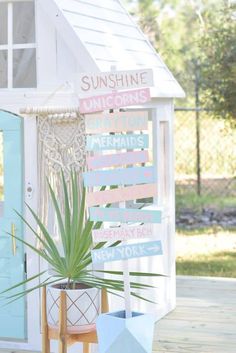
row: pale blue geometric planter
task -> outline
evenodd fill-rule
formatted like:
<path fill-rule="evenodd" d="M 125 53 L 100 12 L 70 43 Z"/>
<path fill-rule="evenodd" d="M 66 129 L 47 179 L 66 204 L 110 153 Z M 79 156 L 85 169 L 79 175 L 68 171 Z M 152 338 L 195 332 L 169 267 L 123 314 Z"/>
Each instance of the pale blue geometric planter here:
<path fill-rule="evenodd" d="M 132 318 L 125 318 L 125 311 L 119 311 L 117 312 L 101 314 L 98 318 L 96 323 L 99 348 L 99 353 L 152 353 L 152 348 L 154 331 L 155 317 L 150 314 L 144 314 L 136 312 L 132 312 Z"/>

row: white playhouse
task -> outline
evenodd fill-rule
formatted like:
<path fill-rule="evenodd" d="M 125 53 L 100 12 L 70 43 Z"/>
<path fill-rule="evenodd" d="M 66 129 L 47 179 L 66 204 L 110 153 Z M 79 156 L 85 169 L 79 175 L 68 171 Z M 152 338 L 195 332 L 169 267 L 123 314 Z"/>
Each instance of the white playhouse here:
<path fill-rule="evenodd" d="M 157 287 L 152 291 L 151 298 L 158 304 L 150 304 L 140 301 L 134 302 L 134 307 L 138 310 L 155 312 L 157 320 L 161 318 L 175 307 L 176 292 L 175 277 L 175 223 L 173 125 L 174 114 L 173 99 L 177 97 L 184 97 L 184 92 L 164 63 L 119 0 L 0 0 L 0 207 L 0 289 L 2 290 L 38 272 L 41 265 L 37 256 L 29 249 L 24 247 L 5 233 L 10 232 L 32 242 L 32 235 L 23 225 L 13 210 L 23 213 L 29 222 L 33 225 L 33 220 L 24 205 L 28 203 L 53 230 L 53 218 L 46 190 L 46 175 L 56 182 L 62 168 L 67 174 L 72 168 L 81 173 L 85 165 L 85 141 L 84 118 L 80 112 L 78 80 L 80 73 L 92 73 L 149 69 L 153 72 L 154 84 L 150 87 L 151 99 L 148 103 L 136 105 L 135 110 L 148 111 L 149 124 L 150 154 L 157 173 L 156 196 L 146 207 L 154 207 L 162 210 L 162 223 L 155 228 L 156 238 L 162 241 L 164 256 L 158 259 L 154 258 L 141 262 L 137 261 L 135 266 L 140 270 L 162 273 L 168 275 L 152 282 Z M 4 307 L 0 305 L 0 349 L 41 350 L 40 319 L 41 300 L 39 291 L 34 291 L 29 295 Z M 114 310 L 120 302 L 110 297 L 110 305 Z M 139 201 L 131 201 L 128 207 L 135 208 L 139 207 Z M 135 109 L 130 105 L 128 111 Z"/>

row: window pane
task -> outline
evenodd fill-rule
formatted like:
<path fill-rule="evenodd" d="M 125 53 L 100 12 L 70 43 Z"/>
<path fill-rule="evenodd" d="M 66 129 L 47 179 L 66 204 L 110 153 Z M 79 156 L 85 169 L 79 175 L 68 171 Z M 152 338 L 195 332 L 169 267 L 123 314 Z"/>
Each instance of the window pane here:
<path fill-rule="evenodd" d="M 19 2 L 13 3 L 13 44 L 35 43 L 35 15 L 34 2 L 26 2 L 22 1 L 24 2 Z"/>
<path fill-rule="evenodd" d="M 7 62 L 8 54 L 6 50 L 0 50 L 0 88 L 7 88 L 8 82 L 7 84 L 8 78 L 7 80 L 8 74 L 8 64 Z"/>
<path fill-rule="evenodd" d="M 0 3 L 0 45 L 5 44 L 7 44 L 7 30 L 8 22 L 7 7 L 7 3 Z"/>
<path fill-rule="evenodd" d="M 36 87 L 36 50 L 34 49 L 16 49 L 18 50 L 13 50 L 13 88 L 31 88 Z"/>

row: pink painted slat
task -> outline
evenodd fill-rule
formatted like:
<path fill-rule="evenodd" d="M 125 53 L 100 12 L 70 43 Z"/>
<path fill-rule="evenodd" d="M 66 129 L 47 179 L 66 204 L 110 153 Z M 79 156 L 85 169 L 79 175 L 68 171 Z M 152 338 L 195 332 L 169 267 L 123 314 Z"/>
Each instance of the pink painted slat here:
<path fill-rule="evenodd" d="M 115 109 L 128 106 L 132 106 L 141 104 L 141 105 L 151 100 L 150 91 L 149 87 L 144 89 L 132 90 L 115 93 L 108 94 L 99 96 L 94 96 L 80 99 L 79 103 L 79 107 L 80 113 L 86 114 L 87 113 L 100 112 L 104 110 Z"/>
<path fill-rule="evenodd" d="M 110 228 L 93 230 L 92 233 L 93 241 L 96 242 L 100 242 L 114 240 L 121 240 L 140 239 L 151 238 L 155 236 L 153 224 L 142 224 L 144 225 L 132 226 L 125 226 L 114 228 Z"/>
<path fill-rule="evenodd" d="M 88 207 L 97 205 L 101 205 L 119 202 L 138 199 L 138 198 L 142 198 L 151 197 L 155 196 L 157 191 L 156 184 L 147 184 L 143 185 L 139 185 L 131 186 L 123 188 L 118 188 L 113 190 L 109 190 L 96 192 L 91 192 L 87 194 L 87 199 L 86 197 L 87 205 Z"/>
<path fill-rule="evenodd" d="M 86 115 L 85 119 L 86 133 L 89 134 L 93 134 L 115 132 L 123 132 L 141 130 L 148 130 L 148 112 L 144 111 L 145 112 L 136 111 L 138 112 L 121 112 L 106 114 L 94 114 Z"/>
<path fill-rule="evenodd" d="M 102 155 L 95 156 L 91 157 L 87 157 L 87 165 L 89 169 L 94 169 L 110 167 L 115 166 L 119 166 L 132 164 L 141 163 L 146 163 L 150 160 L 149 159 L 148 151 L 133 151 L 131 152 L 121 153 Z"/>

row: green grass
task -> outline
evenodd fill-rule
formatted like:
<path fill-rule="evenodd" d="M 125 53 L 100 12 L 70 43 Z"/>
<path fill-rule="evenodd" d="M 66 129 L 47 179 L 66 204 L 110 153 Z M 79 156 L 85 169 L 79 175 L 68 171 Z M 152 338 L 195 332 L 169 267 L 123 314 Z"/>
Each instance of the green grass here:
<path fill-rule="evenodd" d="M 231 235 L 229 234 L 236 234 L 236 227 L 224 228 L 218 225 L 214 225 L 210 227 L 202 227 L 190 229 L 183 228 L 179 227 L 177 228 L 177 232 L 179 235 L 190 236 L 194 236 L 198 235 L 201 236 L 202 234 L 211 235 L 216 235 L 221 232 L 223 232 L 229 236 Z"/>
<path fill-rule="evenodd" d="M 212 208 L 220 210 L 227 208 L 231 208 L 236 207 L 236 197 L 234 196 L 224 196 L 224 197 L 216 195 L 205 195 L 199 196 L 194 192 L 188 192 L 181 194 L 177 192 L 176 195 L 176 210 L 177 214 L 182 209 L 191 209 L 196 212 L 201 212 L 203 208 Z"/>
<path fill-rule="evenodd" d="M 223 252 L 217 252 L 212 254 L 204 255 L 198 255 L 192 256 L 188 258 L 184 258 L 178 257 L 177 260 L 177 275 L 191 275 L 202 276 L 225 277 L 229 277 L 236 278 L 236 251 L 225 251 Z"/>

